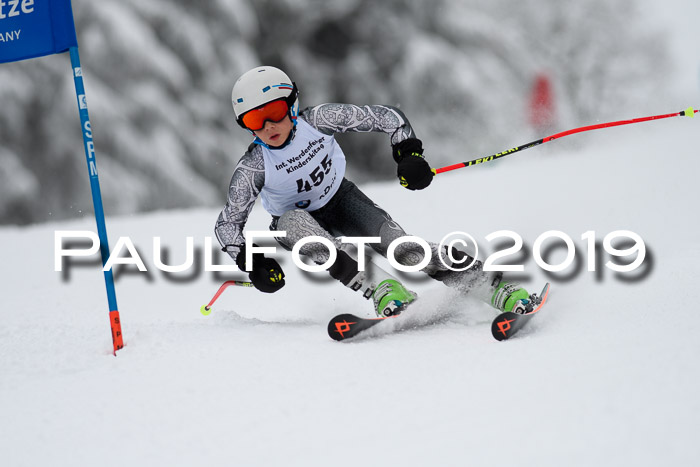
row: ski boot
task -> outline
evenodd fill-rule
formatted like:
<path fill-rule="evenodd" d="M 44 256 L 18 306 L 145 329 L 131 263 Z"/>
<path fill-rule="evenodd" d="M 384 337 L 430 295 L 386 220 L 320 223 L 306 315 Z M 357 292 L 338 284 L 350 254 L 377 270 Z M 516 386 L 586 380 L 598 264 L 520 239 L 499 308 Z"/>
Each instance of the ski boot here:
<path fill-rule="evenodd" d="M 377 315 L 380 317 L 387 317 L 400 314 L 409 304 L 417 298 L 416 294 L 408 290 L 400 283 L 393 279 L 386 279 L 379 283 L 372 293 L 372 297 Z"/>
<path fill-rule="evenodd" d="M 513 312 L 519 314 L 525 314 L 531 312 L 533 308 L 531 297 L 527 291 L 515 283 L 500 282 L 495 291 L 491 299 L 491 304 L 496 308 L 502 312 Z"/>

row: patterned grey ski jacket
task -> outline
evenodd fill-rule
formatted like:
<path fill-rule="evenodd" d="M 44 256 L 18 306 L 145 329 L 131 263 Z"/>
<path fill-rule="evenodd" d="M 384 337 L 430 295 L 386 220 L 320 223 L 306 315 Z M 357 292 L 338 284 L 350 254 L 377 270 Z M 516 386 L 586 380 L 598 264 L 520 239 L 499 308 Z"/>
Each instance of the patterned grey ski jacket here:
<path fill-rule="evenodd" d="M 215 234 L 222 247 L 235 259 L 245 241 L 243 231 L 250 212 L 258 196 L 262 194 L 263 206 L 274 216 L 281 216 L 286 201 L 294 208 L 315 210 L 323 206 L 332 198 L 344 175 L 345 157 L 332 136 L 337 133 L 354 132 L 382 132 L 390 135 L 391 145 L 416 136 L 404 113 L 397 108 L 383 105 L 370 105 L 362 106 L 328 103 L 304 109 L 299 115 L 294 134 L 289 144 L 279 149 L 269 148 L 257 139 L 248 149 L 236 166 L 230 183 L 226 205 L 219 216 L 215 228 Z"/>

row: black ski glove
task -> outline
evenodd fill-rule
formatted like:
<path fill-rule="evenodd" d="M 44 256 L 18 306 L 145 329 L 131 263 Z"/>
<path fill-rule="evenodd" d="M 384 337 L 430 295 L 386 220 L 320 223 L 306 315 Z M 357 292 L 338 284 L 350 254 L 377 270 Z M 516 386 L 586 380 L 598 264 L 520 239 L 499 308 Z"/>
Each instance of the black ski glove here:
<path fill-rule="evenodd" d="M 280 265 L 274 258 L 267 258 L 261 253 L 254 253 L 252 256 L 252 268 L 249 274 L 250 280 L 256 288 L 262 292 L 269 293 L 274 293 L 280 289 L 285 285 L 284 274 Z M 241 271 L 245 271 L 245 265 L 246 249 L 244 244 L 240 250 L 236 258 L 236 264 Z"/>
<path fill-rule="evenodd" d="M 423 189 L 431 184 L 434 173 L 430 166 L 424 158 L 422 144 L 421 140 L 414 138 L 410 138 L 392 146 L 394 159 L 397 163 L 397 175 L 402 186 L 411 190 L 418 190 Z"/>

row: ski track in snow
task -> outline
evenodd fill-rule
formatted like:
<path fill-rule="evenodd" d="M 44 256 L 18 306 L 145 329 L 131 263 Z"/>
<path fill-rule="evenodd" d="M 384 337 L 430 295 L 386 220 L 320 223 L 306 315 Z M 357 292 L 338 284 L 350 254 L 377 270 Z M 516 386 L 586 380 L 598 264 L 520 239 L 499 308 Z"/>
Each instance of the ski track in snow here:
<path fill-rule="evenodd" d="M 700 192 L 696 182 L 700 161 L 688 148 L 698 146 L 698 121 L 675 119 L 598 133 L 596 137 L 553 142 L 494 163 L 442 175 L 424 192 L 409 192 L 394 184 L 364 185 L 363 189 L 411 233 L 436 241 L 453 230 L 466 230 L 487 246 L 483 236 L 502 228 L 518 232 L 530 250 L 537 235 L 551 229 L 565 231 L 581 249 L 582 269 L 568 281 L 549 277 L 528 259 L 523 285 L 536 292 L 547 279 L 553 284 L 549 302 L 515 339 L 499 343 L 490 336 L 491 309 L 468 299 L 463 306 L 436 306 L 451 293 L 440 284 L 415 278 L 407 281 L 418 294 L 415 323 L 399 332 L 345 343 L 333 342 L 326 334 L 327 320 L 339 313 L 369 314 L 372 304 L 328 280 L 311 279 L 294 268 L 287 253 L 277 253 L 287 275 L 287 286 L 273 296 L 233 287 L 224 292 L 208 318 L 198 312 L 221 284 L 204 273 L 195 280 L 173 283 L 153 268 L 150 282 L 144 274 L 124 274 L 116 284 L 126 346 L 113 358 L 102 275 L 96 267 L 72 269 L 69 282 L 53 269 L 54 230 L 95 230 L 91 219 L 19 228 L 0 227 L 3 252 L 0 333 L 0 448 L 5 466 L 170 465 L 471 465 L 488 466 L 693 465 L 700 453 L 695 437 L 699 430 L 698 320 L 693 319 L 699 263 L 697 202 Z M 131 237 L 151 269 L 151 237 L 159 235 L 172 250 L 172 264 L 183 261 L 184 236 L 211 237 L 217 211 L 206 208 L 107 219 L 111 245 L 122 235 Z M 625 284 L 605 269 L 600 280 L 585 270 L 584 232 L 595 229 L 598 239 L 618 228 L 632 230 L 644 239 L 650 252 L 651 271 L 644 280 Z M 257 205 L 248 227 L 265 230 L 268 217 Z M 522 188 L 506 184 L 521 179 Z"/>

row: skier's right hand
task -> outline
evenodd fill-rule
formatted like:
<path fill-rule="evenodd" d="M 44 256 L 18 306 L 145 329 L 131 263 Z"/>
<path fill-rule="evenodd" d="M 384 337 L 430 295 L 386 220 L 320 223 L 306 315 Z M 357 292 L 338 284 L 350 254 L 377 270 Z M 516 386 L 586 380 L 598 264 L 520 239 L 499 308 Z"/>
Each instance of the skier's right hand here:
<path fill-rule="evenodd" d="M 273 293 L 279 290 L 285 285 L 284 274 L 280 265 L 275 259 L 266 257 L 261 253 L 254 253 L 252 256 L 252 268 L 249 274 L 250 280 L 257 289 L 266 293 Z M 236 258 L 236 263 L 240 270 L 245 271 L 245 264 L 246 250 L 244 244 L 241 249 Z"/>

